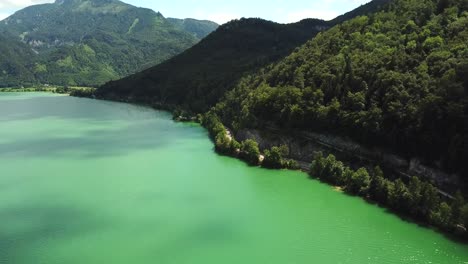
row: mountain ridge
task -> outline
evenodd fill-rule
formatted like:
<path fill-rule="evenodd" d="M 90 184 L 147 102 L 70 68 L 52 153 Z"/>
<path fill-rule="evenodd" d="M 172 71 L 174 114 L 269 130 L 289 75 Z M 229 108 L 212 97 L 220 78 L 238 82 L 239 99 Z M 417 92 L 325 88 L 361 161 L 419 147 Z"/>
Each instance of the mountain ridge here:
<path fill-rule="evenodd" d="M 16 37 L 16 41 L 25 43 L 36 53 L 22 63 L 34 78 L 23 79 L 6 68 L 0 69 L 0 86 L 6 86 L 44 84 L 96 86 L 113 79 L 117 79 L 159 63 L 175 55 L 192 46 L 200 40 L 196 32 L 191 32 L 171 22 L 160 13 L 149 9 L 135 7 L 117 0 L 67 0 L 27 7 L 0 22 L 0 33 Z M 192 20 L 192 25 L 198 22 Z"/>

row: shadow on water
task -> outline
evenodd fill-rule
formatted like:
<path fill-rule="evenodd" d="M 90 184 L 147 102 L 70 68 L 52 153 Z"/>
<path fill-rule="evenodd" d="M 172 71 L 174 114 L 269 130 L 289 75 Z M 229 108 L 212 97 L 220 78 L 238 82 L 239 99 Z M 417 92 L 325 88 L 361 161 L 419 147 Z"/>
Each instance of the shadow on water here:
<path fill-rule="evenodd" d="M 204 133 L 195 133 L 191 130 L 181 129 L 179 124 L 173 123 L 168 113 L 158 111 L 145 107 L 126 104 L 60 96 L 38 97 L 14 100 L 0 100 L 0 112 L 7 114 L 0 117 L 0 121 L 23 121 L 46 118 L 59 118 L 64 120 L 77 119 L 96 122 L 99 126 L 109 121 L 120 121 L 116 123 L 111 123 L 104 128 L 94 129 L 92 124 L 83 124 L 91 129 L 72 136 L 66 136 L 66 132 L 70 132 L 70 128 L 60 131 L 52 130 L 42 135 L 38 135 L 31 138 L 22 138 L 18 140 L 11 140 L 0 144 L 0 158 L 15 157 L 27 158 L 36 157 L 63 157 L 64 155 L 75 158 L 93 158 L 126 155 L 133 151 L 158 149 L 170 144 L 176 144 L 185 139 L 206 138 Z"/>
<path fill-rule="evenodd" d="M 157 111 L 148 107 L 129 104 L 116 102 L 96 100 L 84 98 L 78 98 L 66 96 L 36 96 L 17 99 L 4 99 L 0 100 L 0 112 L 3 113 L 0 117 L 0 121 L 5 121 L 13 119 L 16 120 L 29 120 L 43 118 L 82 119 L 93 120 L 97 121 L 126 120 L 143 116 L 142 113 L 146 112 L 149 115 L 146 117 L 162 116 L 169 117 L 171 114 L 161 111 Z"/>
<path fill-rule="evenodd" d="M 19 208 L 0 209 L 0 216 L 1 221 L 0 226 L 0 262 L 7 261 L 4 263 L 14 263 L 17 258 L 22 256 L 26 251 L 33 249 L 37 249 L 37 245 L 49 239 L 71 239 L 106 227 L 103 222 L 96 218 L 92 218 L 87 212 L 81 210 L 63 206 L 47 207 L 38 205 Z"/>
<path fill-rule="evenodd" d="M 151 125 L 144 124 L 142 125 L 137 125 L 116 130 L 112 129 L 95 130 L 86 132 L 81 136 L 77 137 L 63 137 L 59 136 L 29 139 L 27 139 L 0 144 L 0 157 L 20 157 L 24 158 L 35 157 L 63 157 L 64 152 L 71 157 L 91 158 L 124 155 L 129 153 L 134 150 L 156 149 L 171 143 L 171 137 L 168 132 L 163 132 L 155 133 Z"/>

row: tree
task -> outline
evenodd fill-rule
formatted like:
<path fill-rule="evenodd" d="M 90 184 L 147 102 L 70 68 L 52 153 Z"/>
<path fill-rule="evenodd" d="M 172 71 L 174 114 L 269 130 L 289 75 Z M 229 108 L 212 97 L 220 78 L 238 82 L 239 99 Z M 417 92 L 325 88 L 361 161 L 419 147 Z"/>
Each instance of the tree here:
<path fill-rule="evenodd" d="M 372 179 L 371 186 L 369 192 L 372 198 L 379 202 L 383 203 L 387 203 L 387 194 L 388 192 L 387 181 L 384 177 L 384 173 L 383 172 L 379 166 L 374 167 L 374 173 Z"/>
<path fill-rule="evenodd" d="M 325 167 L 325 159 L 322 152 L 319 152 L 315 153 L 314 159 L 312 162 L 309 174 L 311 174 L 309 175 L 316 178 L 320 178 Z"/>
<path fill-rule="evenodd" d="M 438 208 L 431 211 L 430 215 L 430 219 L 431 223 L 444 229 L 448 229 L 453 224 L 451 223 L 452 215 L 451 208 L 447 203 L 443 202 L 438 206 Z"/>
<path fill-rule="evenodd" d="M 429 218 L 431 213 L 435 212 L 437 208 L 440 204 L 440 199 L 438 191 L 432 184 L 425 182 L 423 184 L 422 182 L 421 195 L 422 193 L 420 206 L 421 214 L 427 218 Z"/>
<path fill-rule="evenodd" d="M 282 168 L 285 166 L 285 162 L 283 158 L 286 154 L 287 156 L 289 152 L 288 146 L 283 145 L 279 147 L 275 146 L 273 147 L 269 150 L 265 150 L 265 157 L 263 162 L 262 165 L 269 168 Z"/>
<path fill-rule="evenodd" d="M 411 199 L 411 195 L 407 187 L 404 182 L 400 179 L 397 179 L 394 184 L 394 188 L 390 191 L 388 197 L 390 206 L 398 210 L 405 211 L 405 212 L 409 211 L 409 207 Z"/>
<path fill-rule="evenodd" d="M 260 152 L 259 150 L 258 143 L 255 141 L 251 139 L 247 139 L 241 143 L 241 157 L 243 157 L 249 164 L 254 165 L 258 165 L 259 161 Z"/>
<path fill-rule="evenodd" d="M 408 189 L 411 196 L 410 195 L 410 200 L 408 206 L 409 210 L 412 215 L 417 215 L 418 213 L 418 209 L 420 205 L 422 198 L 422 193 L 421 195 L 422 188 L 422 184 L 418 177 L 412 177 L 409 184 Z"/>
<path fill-rule="evenodd" d="M 468 228 L 468 204 L 467 204 L 463 206 L 460 211 L 460 219 L 463 221 L 461 221 L 463 225 L 467 228 Z"/>
<path fill-rule="evenodd" d="M 231 143 L 229 138 L 228 138 L 226 133 L 222 132 L 219 132 L 215 138 L 215 146 L 217 151 L 224 154 L 229 154 L 231 150 L 230 145 L 231 147 L 230 143 Z"/>
<path fill-rule="evenodd" d="M 465 200 L 463 196 L 460 191 L 457 191 L 455 195 L 454 199 L 451 206 L 452 208 L 452 215 L 455 223 L 463 223 L 463 219 L 462 212 L 463 206 L 465 206 Z"/>
<path fill-rule="evenodd" d="M 365 168 L 361 168 L 359 169 L 353 173 L 350 181 L 347 187 L 348 187 L 350 192 L 356 194 L 358 194 L 364 196 L 368 194 L 368 191 L 371 183 L 371 179 L 369 175 L 369 174 Z"/>

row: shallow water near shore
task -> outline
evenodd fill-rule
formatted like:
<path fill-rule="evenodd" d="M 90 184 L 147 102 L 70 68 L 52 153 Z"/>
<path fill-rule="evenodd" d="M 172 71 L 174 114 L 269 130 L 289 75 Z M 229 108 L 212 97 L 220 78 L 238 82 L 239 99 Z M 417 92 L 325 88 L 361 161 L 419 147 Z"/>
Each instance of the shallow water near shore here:
<path fill-rule="evenodd" d="M 45 263 L 49 264 L 154 263 L 194 264 L 203 263 L 319 263 L 324 264 L 349 263 L 353 264 L 372 263 L 468 263 L 468 245 L 456 243 L 433 231 L 405 221 L 359 198 L 347 196 L 320 182 L 308 179 L 305 173 L 290 171 L 276 171 L 249 167 L 239 160 L 216 155 L 206 131 L 198 125 L 172 122 L 170 114 L 134 105 L 69 97 L 43 93 L 0 93 L 0 263 L 17 264 Z"/>

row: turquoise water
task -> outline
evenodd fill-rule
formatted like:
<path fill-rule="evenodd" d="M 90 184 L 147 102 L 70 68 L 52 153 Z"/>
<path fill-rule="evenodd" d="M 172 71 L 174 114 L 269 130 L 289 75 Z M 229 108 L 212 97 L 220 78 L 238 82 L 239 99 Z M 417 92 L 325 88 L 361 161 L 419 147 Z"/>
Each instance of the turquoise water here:
<path fill-rule="evenodd" d="M 456 243 L 433 231 L 404 221 L 380 208 L 368 204 L 361 199 L 345 195 L 324 184 L 308 179 L 304 173 L 287 171 L 273 171 L 250 167 L 237 160 L 216 155 L 205 130 L 197 125 L 172 122 L 169 114 L 142 107 L 125 104 L 36 93 L 0 94 L 0 263 L 16 264 L 101 263 L 172 263 L 176 264 L 221 263 L 331 263 L 463 263 L 468 263 L 468 246 Z"/>

